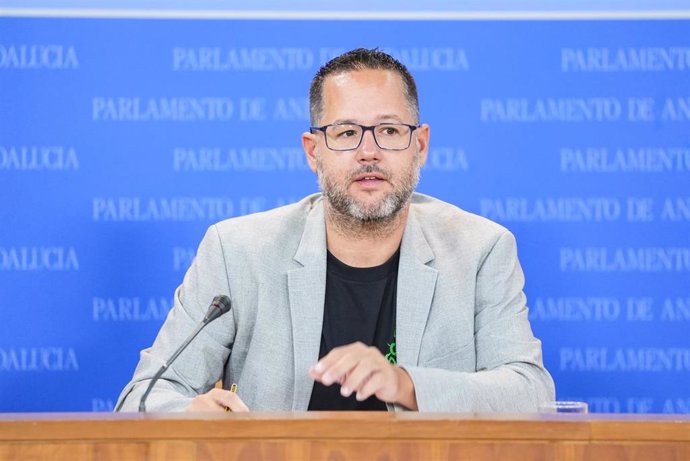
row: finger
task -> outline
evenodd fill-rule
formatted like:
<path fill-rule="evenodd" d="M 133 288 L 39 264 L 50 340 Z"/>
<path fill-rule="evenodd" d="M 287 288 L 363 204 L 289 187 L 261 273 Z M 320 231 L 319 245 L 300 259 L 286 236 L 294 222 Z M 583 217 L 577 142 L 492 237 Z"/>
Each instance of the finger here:
<path fill-rule="evenodd" d="M 334 348 L 327 354 L 319 360 L 317 364 L 310 368 L 309 373 L 311 378 L 322 383 L 324 373 L 345 356 L 355 351 L 360 351 L 366 348 L 364 344 L 360 342 L 350 344 Z"/>
<path fill-rule="evenodd" d="M 217 401 L 221 407 L 224 412 L 226 407 L 233 412 L 247 412 L 250 410 L 246 405 L 241 399 L 237 393 L 232 392 L 219 389 L 216 395 Z"/>
<path fill-rule="evenodd" d="M 343 355 L 335 362 L 325 369 L 321 376 L 320 380 L 324 385 L 329 386 L 337 382 L 342 384 L 346 379 L 349 374 L 359 363 L 365 355 L 365 352 L 359 349 L 352 349 Z"/>
<path fill-rule="evenodd" d="M 350 371 L 355 367 L 362 357 L 366 355 L 368 347 L 359 342 L 333 349 L 317 363 L 315 368 L 319 369 L 320 375 L 313 379 L 327 386 L 337 382 L 342 384 Z"/>
<path fill-rule="evenodd" d="M 390 381 L 389 374 L 382 371 L 373 373 L 370 377 L 361 387 L 356 394 L 356 398 L 359 402 L 365 400 L 374 395 L 382 401 L 389 401 L 388 397 L 391 395 L 391 389 L 395 384 Z"/>
<path fill-rule="evenodd" d="M 222 411 L 222 409 L 219 405 L 214 398 L 207 393 L 207 394 L 200 395 L 194 398 L 190 404 L 186 409 L 186 411 L 191 412 L 205 412 Z"/>
<path fill-rule="evenodd" d="M 212 389 L 204 395 L 205 399 L 204 400 L 206 404 L 206 411 L 224 411 L 225 407 L 223 403 L 223 394 L 227 392 L 222 389 L 216 388 Z"/>
<path fill-rule="evenodd" d="M 380 362 L 374 354 L 379 351 L 374 352 L 368 352 L 368 354 L 360 358 L 360 359 L 354 368 L 348 373 L 341 386 L 341 395 L 348 397 L 354 392 L 358 392 L 364 384 L 370 378 L 372 374 L 377 373 L 385 365 Z"/>

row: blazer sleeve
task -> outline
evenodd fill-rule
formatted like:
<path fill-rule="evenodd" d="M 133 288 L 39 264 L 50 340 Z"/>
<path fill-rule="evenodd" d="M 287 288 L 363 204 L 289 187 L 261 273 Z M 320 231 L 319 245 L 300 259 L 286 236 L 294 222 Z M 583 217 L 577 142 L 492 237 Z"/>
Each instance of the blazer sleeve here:
<path fill-rule="evenodd" d="M 213 298 L 220 294 L 231 295 L 222 246 L 216 227 L 211 225 L 202 241 L 192 264 L 185 275 L 183 283 L 176 289 L 173 306 L 151 347 L 143 350 L 140 355 L 140 360 L 130 383 L 126 385 L 119 398 L 116 407 L 122 403 L 121 411 L 138 411 L 139 402 L 153 375 L 183 342 L 202 320 Z M 165 372 L 149 394 L 146 405 L 148 411 L 182 411 L 190 404 L 193 398 L 210 390 L 220 378 L 230 353 L 231 342 L 235 331 L 235 325 L 231 311 L 208 325 L 192 342 L 189 346 Z"/>
<path fill-rule="evenodd" d="M 525 296 L 523 292 L 524 276 L 517 257 L 516 243 L 512 234 L 506 230 L 500 236 L 479 267 L 476 280 L 474 340 L 476 352 L 476 372 L 464 372 L 414 366 L 404 366 L 414 383 L 419 411 L 500 412 L 536 412 L 540 403 L 554 399 L 555 390 L 553 381 L 543 364 L 540 341 L 534 337 L 529 322 Z"/>

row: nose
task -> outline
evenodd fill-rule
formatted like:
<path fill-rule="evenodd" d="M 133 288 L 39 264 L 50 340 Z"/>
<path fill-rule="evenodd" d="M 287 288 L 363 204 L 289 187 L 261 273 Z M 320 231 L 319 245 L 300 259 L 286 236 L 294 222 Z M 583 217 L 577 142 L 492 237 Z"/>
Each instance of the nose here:
<path fill-rule="evenodd" d="M 374 138 L 373 130 L 366 130 L 363 134 L 363 138 L 359 147 L 357 150 L 358 162 L 374 162 L 379 160 L 380 154 L 380 149 L 377 144 Z"/>

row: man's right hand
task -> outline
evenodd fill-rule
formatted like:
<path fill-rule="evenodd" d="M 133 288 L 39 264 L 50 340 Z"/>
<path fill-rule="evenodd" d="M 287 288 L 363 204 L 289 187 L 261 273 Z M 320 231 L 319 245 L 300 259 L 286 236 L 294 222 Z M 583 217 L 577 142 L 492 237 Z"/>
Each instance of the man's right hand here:
<path fill-rule="evenodd" d="M 249 408 L 244 403 L 237 394 L 223 389 L 215 388 L 206 393 L 195 397 L 185 411 L 190 412 L 224 412 L 227 407 L 233 412 L 248 412 Z"/>

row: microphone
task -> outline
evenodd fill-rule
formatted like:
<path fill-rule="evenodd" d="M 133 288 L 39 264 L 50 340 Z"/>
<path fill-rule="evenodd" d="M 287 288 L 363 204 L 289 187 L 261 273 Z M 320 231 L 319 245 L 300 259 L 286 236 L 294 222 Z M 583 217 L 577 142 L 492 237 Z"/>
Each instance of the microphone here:
<path fill-rule="evenodd" d="M 204 318 L 185 341 L 159 369 L 150 382 L 145 392 L 141 398 L 139 405 L 139 412 L 146 412 L 145 402 L 154 385 L 173 362 L 187 347 L 196 336 L 211 322 L 231 310 L 231 301 L 229 297 L 225 295 L 217 295 L 213 300 Z M 124 402 L 124 398 L 123 400 L 115 411 L 118 412 Z"/>

